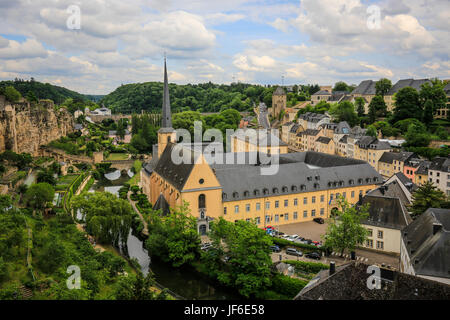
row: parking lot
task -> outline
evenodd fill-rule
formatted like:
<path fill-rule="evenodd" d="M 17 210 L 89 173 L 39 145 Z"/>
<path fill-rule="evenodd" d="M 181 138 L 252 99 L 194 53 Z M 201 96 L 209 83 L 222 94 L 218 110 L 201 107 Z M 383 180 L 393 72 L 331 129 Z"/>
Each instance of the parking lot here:
<path fill-rule="evenodd" d="M 321 235 L 325 234 L 327 229 L 327 223 L 321 224 L 317 223 L 313 221 L 304 222 L 292 224 L 281 226 L 274 226 L 275 228 L 284 233 L 289 235 L 296 234 L 306 239 L 310 239 L 314 241 L 322 241 Z"/>

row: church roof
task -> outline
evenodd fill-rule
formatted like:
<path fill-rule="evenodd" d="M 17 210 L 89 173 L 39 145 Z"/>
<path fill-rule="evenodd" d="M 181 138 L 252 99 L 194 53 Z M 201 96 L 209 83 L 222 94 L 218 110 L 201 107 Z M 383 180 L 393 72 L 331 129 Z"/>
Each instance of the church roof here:
<path fill-rule="evenodd" d="M 170 206 L 169 204 L 162 193 L 161 193 L 158 198 L 154 206 L 153 207 L 154 210 L 161 210 L 163 215 L 166 215 L 170 213 Z"/>
<path fill-rule="evenodd" d="M 167 72 L 166 59 L 164 62 L 164 84 L 162 114 L 162 119 L 161 128 L 172 128 L 171 109 L 170 102 L 169 89 Z"/>
<path fill-rule="evenodd" d="M 283 88 L 279 86 L 274 92 L 273 95 L 286 95 L 286 94 Z"/>

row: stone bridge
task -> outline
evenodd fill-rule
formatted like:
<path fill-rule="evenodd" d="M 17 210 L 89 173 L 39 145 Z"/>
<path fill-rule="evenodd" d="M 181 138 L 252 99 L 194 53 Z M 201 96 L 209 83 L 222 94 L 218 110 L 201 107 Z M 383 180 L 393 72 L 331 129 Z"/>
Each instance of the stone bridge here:
<path fill-rule="evenodd" d="M 71 165 L 78 163 L 83 163 L 94 164 L 94 159 L 90 157 L 77 155 L 71 155 L 66 153 L 65 151 L 54 148 L 48 147 L 42 147 L 39 151 L 39 155 L 43 157 L 52 157 L 56 159 L 57 161 L 62 162 L 60 161 L 67 163 Z"/>
<path fill-rule="evenodd" d="M 123 170 L 127 170 L 132 168 L 135 160 L 131 159 L 127 160 L 105 160 L 101 162 L 104 163 L 111 163 L 111 168 L 117 169 L 122 171 Z"/>

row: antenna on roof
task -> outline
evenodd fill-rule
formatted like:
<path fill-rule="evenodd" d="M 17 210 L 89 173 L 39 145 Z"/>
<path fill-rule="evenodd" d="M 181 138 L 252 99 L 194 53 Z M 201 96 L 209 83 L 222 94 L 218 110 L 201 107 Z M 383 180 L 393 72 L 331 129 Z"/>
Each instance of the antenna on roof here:
<path fill-rule="evenodd" d="M 284 86 L 284 75 L 282 75 L 281 79 L 282 77 L 282 86 Z"/>

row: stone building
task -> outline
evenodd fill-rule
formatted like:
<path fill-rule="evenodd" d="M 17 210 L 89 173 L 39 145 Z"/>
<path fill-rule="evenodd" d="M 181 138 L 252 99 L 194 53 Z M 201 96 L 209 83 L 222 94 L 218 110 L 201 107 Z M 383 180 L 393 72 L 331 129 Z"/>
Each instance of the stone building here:
<path fill-rule="evenodd" d="M 287 97 L 285 92 L 283 88 L 281 87 L 277 87 L 272 96 L 272 117 L 277 120 L 281 112 L 286 110 L 287 101 Z"/>

